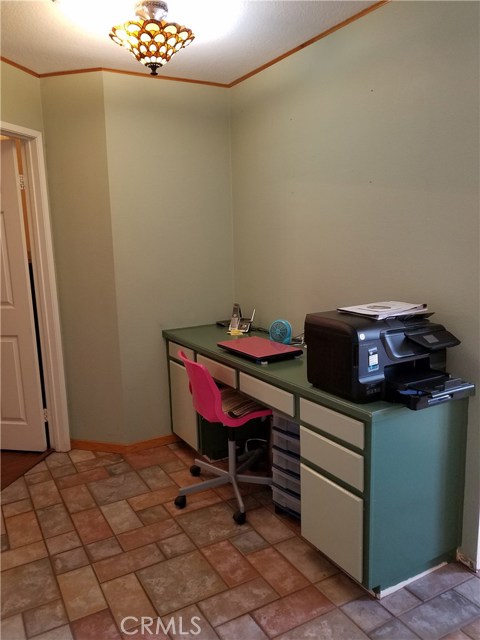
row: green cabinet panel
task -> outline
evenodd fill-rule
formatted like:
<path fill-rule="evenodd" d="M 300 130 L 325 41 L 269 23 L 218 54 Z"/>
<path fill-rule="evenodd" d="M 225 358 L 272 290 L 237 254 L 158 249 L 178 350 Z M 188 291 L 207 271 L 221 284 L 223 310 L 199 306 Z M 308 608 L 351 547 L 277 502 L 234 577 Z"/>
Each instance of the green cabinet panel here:
<path fill-rule="evenodd" d="M 417 412 L 406 410 L 403 414 L 372 424 L 370 450 L 368 512 L 367 531 L 369 552 L 365 569 L 367 587 L 384 589 L 396 584 L 437 564 L 442 560 L 452 559 L 461 540 L 461 521 L 463 502 L 467 412 L 468 400 L 458 400 Z"/>

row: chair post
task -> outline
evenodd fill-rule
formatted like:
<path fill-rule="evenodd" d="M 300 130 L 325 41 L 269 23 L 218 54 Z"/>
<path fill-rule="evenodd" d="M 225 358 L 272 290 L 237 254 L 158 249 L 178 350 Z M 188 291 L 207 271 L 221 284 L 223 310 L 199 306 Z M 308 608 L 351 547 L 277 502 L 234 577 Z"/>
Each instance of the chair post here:
<path fill-rule="evenodd" d="M 236 456 L 237 458 L 235 433 L 233 428 L 228 428 L 228 464 L 230 480 L 236 497 L 239 510 L 237 517 L 243 522 L 245 517 L 245 506 L 238 486 L 237 477 L 237 469 Z"/>

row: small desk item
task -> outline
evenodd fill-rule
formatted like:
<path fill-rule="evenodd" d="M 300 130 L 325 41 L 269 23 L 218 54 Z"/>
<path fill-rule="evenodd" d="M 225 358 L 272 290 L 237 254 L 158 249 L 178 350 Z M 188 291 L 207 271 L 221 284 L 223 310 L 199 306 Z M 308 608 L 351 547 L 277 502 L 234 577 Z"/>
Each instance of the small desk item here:
<path fill-rule="evenodd" d="M 266 338 L 253 336 L 251 337 L 244 337 L 218 342 L 217 345 L 235 355 L 247 358 L 256 362 L 272 362 L 294 358 L 303 354 L 302 349 L 281 343 L 272 341 Z"/>

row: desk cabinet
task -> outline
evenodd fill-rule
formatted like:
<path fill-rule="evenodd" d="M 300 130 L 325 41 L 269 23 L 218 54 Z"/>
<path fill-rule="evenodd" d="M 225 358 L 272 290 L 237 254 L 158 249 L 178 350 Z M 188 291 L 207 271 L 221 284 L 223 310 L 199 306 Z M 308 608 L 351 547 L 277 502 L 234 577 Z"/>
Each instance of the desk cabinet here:
<path fill-rule="evenodd" d="M 169 385 L 172 431 L 194 449 L 208 456 L 212 455 L 213 451 L 220 452 L 225 451 L 222 457 L 226 456 L 227 440 L 226 432 L 217 428 L 209 434 L 209 438 L 202 437 L 202 432 L 205 436 L 206 421 L 202 422 L 193 407 L 192 398 L 189 388 L 189 382 L 185 367 L 179 359 L 178 352 L 181 348 L 189 359 L 196 360 L 206 366 L 216 381 L 234 388 L 236 387 L 236 374 L 235 369 L 228 367 L 194 352 L 194 351 L 174 342 L 168 342 L 168 349 Z"/>
<path fill-rule="evenodd" d="M 367 588 L 380 592 L 409 579 L 435 566 L 444 560 L 453 559 L 460 540 L 464 469 L 467 400 L 459 400 L 420 411 L 412 411 L 398 407 L 379 418 L 373 414 L 364 424 L 331 411 L 316 413 L 310 403 L 300 403 L 301 484 L 302 535 L 338 565 Z M 307 416 L 315 425 L 303 423 Z"/>
<path fill-rule="evenodd" d="M 235 382 L 242 391 L 278 411 L 300 425 L 300 483 L 302 536 L 366 588 L 379 593 L 410 579 L 444 561 L 454 559 L 461 538 L 468 399 L 456 400 L 418 411 L 412 411 L 400 405 L 378 402 L 361 405 L 338 398 L 313 387 L 306 380 L 306 363 L 303 359 L 263 366 L 226 353 L 216 343 L 225 339 L 225 331 L 214 326 L 203 326 L 163 332 L 169 347 L 170 387 L 173 431 L 197 450 L 196 425 L 184 369 L 175 359 L 176 347 L 186 348 L 228 384 Z"/>
<path fill-rule="evenodd" d="M 302 535 L 359 582 L 364 583 L 363 561 L 364 557 L 364 514 L 365 506 L 363 496 L 365 468 L 363 453 L 365 437 L 365 427 L 364 423 L 301 398 L 300 405 L 301 476 Z M 361 453 L 357 452 L 353 448 L 360 449 Z"/>

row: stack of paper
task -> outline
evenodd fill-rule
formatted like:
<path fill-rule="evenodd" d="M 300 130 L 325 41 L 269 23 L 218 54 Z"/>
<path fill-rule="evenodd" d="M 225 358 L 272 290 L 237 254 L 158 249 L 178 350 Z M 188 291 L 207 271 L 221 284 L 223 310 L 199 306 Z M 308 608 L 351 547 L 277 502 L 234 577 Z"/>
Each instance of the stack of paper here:
<path fill-rule="evenodd" d="M 410 303 L 395 301 L 384 301 L 380 302 L 369 303 L 356 306 L 342 307 L 337 308 L 338 311 L 357 315 L 369 317 L 373 319 L 380 320 L 391 317 L 408 316 L 418 314 L 424 314 L 428 312 L 427 304 Z"/>
<path fill-rule="evenodd" d="M 229 387 L 226 387 L 221 390 L 222 408 L 223 411 L 232 417 L 242 417 L 254 411 L 265 409 L 265 406 L 258 403 L 252 399 Z"/>

